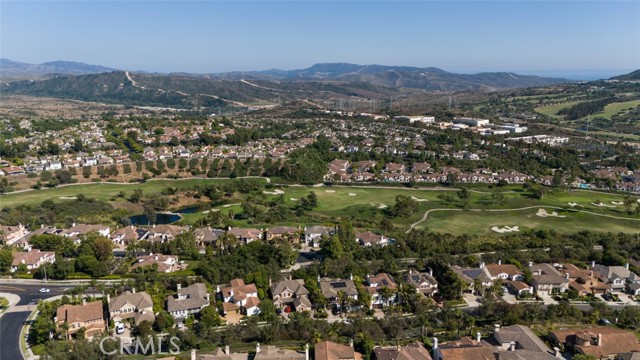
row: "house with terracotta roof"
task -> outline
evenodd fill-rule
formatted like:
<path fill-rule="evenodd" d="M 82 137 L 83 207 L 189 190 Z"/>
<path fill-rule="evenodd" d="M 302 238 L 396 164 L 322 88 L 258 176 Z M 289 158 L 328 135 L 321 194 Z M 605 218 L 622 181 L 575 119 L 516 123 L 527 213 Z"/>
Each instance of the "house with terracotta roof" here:
<path fill-rule="evenodd" d="M 561 272 L 569 277 L 569 287 L 577 291 L 580 296 L 592 294 L 602 294 L 607 292 L 609 288 L 607 284 L 598 278 L 593 270 L 579 268 L 573 264 L 567 263 L 562 266 Z"/>
<path fill-rule="evenodd" d="M 558 347 L 550 349 L 545 342 L 541 339 L 528 327 L 521 325 L 517 325 L 502 327 L 496 324 L 492 336 L 483 341 L 483 345 L 489 345 L 497 360 L 525 360 L 553 360 L 564 359 Z"/>
<path fill-rule="evenodd" d="M 300 236 L 300 229 L 296 227 L 280 226 L 276 226 L 271 228 L 267 228 L 265 232 L 265 238 L 267 241 L 272 240 L 276 238 L 280 238 L 285 239 L 291 241 L 299 242 Z"/>
<path fill-rule="evenodd" d="M 148 229 L 139 228 L 134 226 L 126 226 L 111 233 L 110 237 L 115 244 L 120 245 L 125 245 L 146 239 L 148 235 Z"/>
<path fill-rule="evenodd" d="M 433 338 L 433 347 L 432 351 L 434 360 L 495 360 L 494 354 L 490 346 L 484 344 L 478 339 L 472 339 L 468 337 L 465 337 L 458 340 L 441 344 L 440 345 L 437 338 Z"/>
<path fill-rule="evenodd" d="M 405 346 L 376 347 L 374 349 L 375 360 L 432 360 L 429 350 L 424 347 L 421 343 L 417 341 Z"/>
<path fill-rule="evenodd" d="M 388 306 L 397 301 L 397 296 L 396 292 L 397 288 L 397 284 L 395 280 L 392 276 L 386 273 L 380 273 L 374 276 L 367 276 L 366 281 L 367 285 L 366 288 L 371 298 L 371 307 L 381 308 L 384 306 Z"/>
<path fill-rule="evenodd" d="M 493 281 L 498 279 L 515 281 L 518 280 L 523 280 L 523 273 L 515 265 L 509 264 L 502 264 L 501 260 L 499 260 L 498 264 L 490 264 L 485 267 L 489 275 L 489 276 Z"/>
<path fill-rule="evenodd" d="M 188 265 L 184 264 L 180 264 L 177 256 L 158 254 L 151 254 L 136 257 L 136 262 L 132 265 L 131 270 L 142 268 L 153 268 L 157 267 L 157 272 L 162 273 L 169 273 L 182 270 Z"/>
<path fill-rule="evenodd" d="M 247 244 L 253 241 L 260 240 L 262 239 L 263 234 L 262 230 L 253 228 L 229 228 L 228 233 L 236 237 L 240 241 Z"/>
<path fill-rule="evenodd" d="M 167 311 L 175 318 L 183 319 L 192 314 L 199 313 L 204 308 L 210 305 L 210 296 L 204 283 L 195 283 L 183 289 L 179 283 L 177 286 L 177 291 L 175 295 L 168 296 L 166 303 Z"/>
<path fill-rule="evenodd" d="M 349 345 L 344 345 L 329 341 L 325 341 L 314 344 L 315 360 L 362 360 L 362 355 L 354 350 L 353 343 Z"/>
<path fill-rule="evenodd" d="M 201 248 L 204 248 L 208 246 L 215 246 L 217 242 L 219 237 L 224 235 L 226 231 L 209 227 L 196 228 L 193 232 L 196 240 L 196 245 Z"/>
<path fill-rule="evenodd" d="M 32 249 L 31 251 L 25 252 L 16 252 L 12 253 L 12 257 L 13 257 L 11 266 L 10 271 L 13 272 L 17 271 L 21 264 L 25 265 L 28 271 L 34 270 L 47 263 L 52 264 L 55 262 L 55 252 L 43 252 L 37 249 Z"/>
<path fill-rule="evenodd" d="M 144 321 L 153 322 L 155 321 L 155 316 L 153 310 L 153 303 L 149 294 L 145 292 L 136 292 L 134 288 L 132 291 L 126 291 L 120 295 L 111 299 L 109 295 L 107 298 L 109 314 L 110 318 L 116 322 L 120 322 L 125 319 L 132 319 L 137 326 Z"/>
<path fill-rule="evenodd" d="M 110 231 L 110 227 L 105 225 L 83 224 L 79 224 L 73 223 L 71 228 L 67 229 L 64 233 L 64 236 L 72 238 L 77 238 L 88 234 L 92 232 L 95 232 L 102 236 L 109 237 Z"/>
<path fill-rule="evenodd" d="M 287 349 L 283 348 L 279 348 L 275 346 L 266 346 L 262 347 L 259 343 L 256 346 L 256 352 L 253 360 L 309 360 L 309 350 L 307 345 L 304 352 Z"/>
<path fill-rule="evenodd" d="M 90 338 L 103 332 L 107 326 L 103 316 L 103 311 L 102 300 L 81 304 L 83 305 L 74 305 L 66 304 L 57 308 L 56 315 L 54 321 L 57 328 L 62 330 L 62 325 L 66 324 L 67 329 L 66 332 L 67 340 L 71 340 L 80 329 L 84 328 L 86 337 Z"/>
<path fill-rule="evenodd" d="M 481 262 L 478 268 L 464 268 L 454 265 L 450 267 L 453 272 L 455 272 L 466 285 L 466 288 L 463 288 L 463 292 L 470 293 L 472 294 L 479 290 L 474 287 L 477 280 L 483 288 L 487 288 L 493 286 L 493 281 L 485 266 L 485 264 Z"/>
<path fill-rule="evenodd" d="M 572 329 L 561 329 L 553 331 L 549 334 L 550 342 L 562 345 L 567 349 L 571 349 L 576 354 L 590 355 L 598 359 L 611 359 L 616 358 L 618 353 L 640 352 L 640 341 L 633 332 L 612 327 L 590 327 L 592 328 Z"/>
<path fill-rule="evenodd" d="M 640 284 L 640 276 L 634 273 L 629 270 L 629 265 L 628 263 L 624 266 L 607 266 L 598 264 L 598 265 L 593 266 L 593 270 L 600 280 L 608 285 L 610 291 L 615 292 L 621 292 L 627 290 L 627 284 Z"/>
<path fill-rule="evenodd" d="M 259 313 L 259 307 L 260 301 L 258 297 L 258 291 L 255 284 L 245 284 L 243 279 L 238 278 L 231 281 L 229 286 L 222 287 L 218 286 L 217 289 L 218 296 L 223 300 L 223 307 L 226 304 L 234 304 L 242 313 L 248 316 L 254 315 Z M 226 305 L 225 313 L 227 309 L 233 310 L 233 306 L 229 305 Z"/>
<path fill-rule="evenodd" d="M 526 294 L 532 295 L 534 291 L 532 286 L 521 281 L 515 280 L 517 281 L 508 281 L 504 284 L 509 290 L 512 293 L 519 296 Z"/>

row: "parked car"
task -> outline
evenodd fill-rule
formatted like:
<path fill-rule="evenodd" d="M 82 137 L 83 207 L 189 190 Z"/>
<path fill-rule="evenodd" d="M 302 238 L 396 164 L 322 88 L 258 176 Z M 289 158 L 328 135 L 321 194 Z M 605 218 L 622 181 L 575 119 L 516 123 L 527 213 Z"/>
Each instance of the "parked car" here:
<path fill-rule="evenodd" d="M 123 323 L 118 323 L 115 328 L 115 333 L 119 335 L 124 333 L 125 328 Z"/>

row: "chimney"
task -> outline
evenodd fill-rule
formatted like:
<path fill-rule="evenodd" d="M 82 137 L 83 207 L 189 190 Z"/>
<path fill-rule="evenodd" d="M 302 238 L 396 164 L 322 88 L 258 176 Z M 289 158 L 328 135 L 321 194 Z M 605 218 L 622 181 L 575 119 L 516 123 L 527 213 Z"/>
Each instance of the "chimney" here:
<path fill-rule="evenodd" d="M 349 341 L 349 346 L 353 348 L 354 344 L 354 341 L 352 337 Z"/>
<path fill-rule="evenodd" d="M 533 266 L 533 262 L 531 261 L 529 261 L 528 264 L 529 267 L 532 267 Z"/>
<path fill-rule="evenodd" d="M 564 276 L 565 279 L 569 280 L 570 276 L 569 273 L 565 273 Z"/>
<path fill-rule="evenodd" d="M 110 294 L 107 294 L 107 304 L 110 303 Z"/>
<path fill-rule="evenodd" d="M 591 262 L 591 267 L 594 268 L 596 264 L 596 262 L 594 261 Z"/>
<path fill-rule="evenodd" d="M 482 333 L 478 332 L 476 334 L 476 341 L 479 342 L 481 341 L 481 334 Z"/>
<path fill-rule="evenodd" d="M 496 333 L 500 331 L 500 326 L 499 324 L 495 324 L 494 327 L 494 333 Z"/>
<path fill-rule="evenodd" d="M 353 280 L 353 275 L 351 272 L 350 276 L 350 280 Z"/>
<path fill-rule="evenodd" d="M 289 278 L 290 282 L 292 280 L 292 276 L 290 273 Z"/>
<path fill-rule="evenodd" d="M 83 297 L 82 300 L 82 304 L 85 305 L 86 305 L 86 298 Z"/>
<path fill-rule="evenodd" d="M 136 293 L 136 289 L 134 286 L 131 291 L 134 295 Z"/>
<path fill-rule="evenodd" d="M 597 345 L 598 347 L 602 346 L 602 335 L 600 332 L 597 336 Z"/>
<path fill-rule="evenodd" d="M 433 340 L 433 350 L 435 354 L 435 350 L 438 349 L 438 338 L 435 337 L 431 340 Z"/>
<path fill-rule="evenodd" d="M 268 283 L 270 288 L 272 285 L 272 280 L 273 279 L 269 278 L 269 282 Z"/>
<path fill-rule="evenodd" d="M 225 354 L 229 355 L 230 353 L 230 349 L 229 345 L 226 345 L 225 348 Z"/>
<path fill-rule="evenodd" d="M 516 343 L 512 341 L 513 342 L 510 342 L 509 352 L 510 351 L 515 351 L 516 345 Z"/>
<path fill-rule="evenodd" d="M 196 360 L 196 350 L 194 349 L 191 350 L 191 355 L 190 360 Z"/>
<path fill-rule="evenodd" d="M 629 268 L 630 264 L 628 263 L 625 264 L 625 269 L 629 270 Z"/>
<path fill-rule="evenodd" d="M 553 348 L 554 352 L 554 356 L 557 358 L 562 358 L 562 356 L 559 348 L 557 347 L 555 347 Z"/>
<path fill-rule="evenodd" d="M 181 283 L 179 283 L 176 285 L 177 291 L 181 290 Z"/>
<path fill-rule="evenodd" d="M 431 267 L 429 270 L 429 274 L 432 278 L 433 276 L 433 270 Z"/>
<path fill-rule="evenodd" d="M 501 265 L 501 260 L 498 260 L 498 265 Z"/>
<path fill-rule="evenodd" d="M 305 350 L 305 360 L 309 360 L 309 344 L 307 343 L 304 348 Z"/>
<path fill-rule="evenodd" d="M 256 345 L 256 353 L 257 355 L 260 351 L 260 345 L 258 342 Z"/>
<path fill-rule="evenodd" d="M 479 268 L 481 269 L 485 267 L 485 263 L 484 262 L 480 262 Z"/>

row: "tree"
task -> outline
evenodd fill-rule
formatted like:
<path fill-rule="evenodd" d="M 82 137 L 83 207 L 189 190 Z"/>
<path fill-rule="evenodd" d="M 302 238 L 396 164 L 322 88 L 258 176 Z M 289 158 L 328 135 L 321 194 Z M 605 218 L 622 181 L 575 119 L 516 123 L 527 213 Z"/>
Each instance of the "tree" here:
<path fill-rule="evenodd" d="M 631 214 L 633 205 L 637 203 L 637 202 L 634 198 L 629 195 L 625 195 L 623 199 L 623 203 L 624 207 L 627 212 L 627 213 Z"/>
<path fill-rule="evenodd" d="M 220 316 L 217 309 L 214 305 L 210 305 L 201 310 L 200 315 L 199 313 L 200 320 L 206 328 L 221 326 L 222 322 Z"/>
<path fill-rule="evenodd" d="M 12 256 L 11 250 L 7 249 L 0 249 L 0 273 L 8 272 L 11 266 L 13 257 Z"/>
<path fill-rule="evenodd" d="M 0 194 L 6 193 L 9 188 L 9 184 L 7 178 L 3 176 L 4 177 L 0 177 Z"/>
<path fill-rule="evenodd" d="M 321 253 L 326 257 L 334 259 L 338 259 L 344 257 L 344 251 L 341 240 L 336 236 L 332 236 L 328 237 L 324 236 L 321 238 L 320 245 Z"/>
<path fill-rule="evenodd" d="M 402 195 L 396 195 L 396 202 L 392 210 L 392 214 L 396 217 L 400 217 L 407 218 L 414 214 L 418 210 L 419 206 L 417 202 L 408 196 Z"/>
<path fill-rule="evenodd" d="M 468 210 L 469 206 L 470 197 L 470 193 L 468 189 L 467 188 L 463 188 L 457 192 L 457 195 L 461 203 L 462 207 L 464 210 Z"/>
<path fill-rule="evenodd" d="M 132 203 L 137 203 L 141 201 L 143 197 L 143 191 L 141 188 L 138 188 L 134 189 L 132 194 L 129 199 Z"/>
<path fill-rule="evenodd" d="M 161 332 L 168 328 L 172 327 L 174 323 L 173 317 L 165 310 L 161 310 L 156 317 L 154 322 L 153 327 L 156 331 Z"/>
<path fill-rule="evenodd" d="M 494 206 L 497 205 L 502 205 L 504 201 L 504 195 L 502 191 L 499 187 L 494 187 L 492 193 L 492 201 Z"/>

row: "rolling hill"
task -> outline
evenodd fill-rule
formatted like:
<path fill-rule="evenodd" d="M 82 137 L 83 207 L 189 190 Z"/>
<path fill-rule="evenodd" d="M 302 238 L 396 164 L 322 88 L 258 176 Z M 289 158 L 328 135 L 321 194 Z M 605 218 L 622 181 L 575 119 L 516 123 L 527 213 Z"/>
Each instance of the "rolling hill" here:
<path fill-rule="evenodd" d="M 639 69 L 629 73 L 617 76 L 611 78 L 611 80 L 640 80 L 640 69 Z"/>
<path fill-rule="evenodd" d="M 57 61 L 47 62 L 40 64 L 32 64 L 14 61 L 7 59 L 0 59 L 0 78 L 2 82 L 6 82 L 22 80 L 36 80 L 47 79 L 57 75 L 78 75 L 102 73 L 114 71 L 114 69 L 98 65 L 92 65 L 79 62 L 65 61 Z"/>

